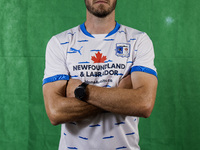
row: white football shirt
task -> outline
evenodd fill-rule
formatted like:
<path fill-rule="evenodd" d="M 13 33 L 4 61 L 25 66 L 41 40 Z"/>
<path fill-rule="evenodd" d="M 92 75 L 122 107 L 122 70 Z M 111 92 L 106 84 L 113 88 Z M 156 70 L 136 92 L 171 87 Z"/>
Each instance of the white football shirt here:
<path fill-rule="evenodd" d="M 52 37 L 48 43 L 46 51 L 46 65 L 43 84 L 60 80 L 78 79 L 83 82 L 87 82 L 92 85 L 110 88 L 117 87 L 121 79 L 127 75 L 135 71 L 139 71 L 151 74 L 157 76 L 156 69 L 154 65 L 154 52 L 153 45 L 147 34 L 126 26 L 116 23 L 115 29 L 108 34 L 96 34 L 92 35 L 86 31 L 84 23 L 78 26 Z M 139 150 L 140 148 L 138 144 L 139 140 L 138 125 L 139 121 L 139 117 L 127 116 L 108 112 L 106 113 L 101 113 L 95 116 L 89 117 L 78 122 L 69 122 L 62 124 L 60 144 L 59 145 L 59 150 L 122 150 L 120 149 L 129 150 Z"/>

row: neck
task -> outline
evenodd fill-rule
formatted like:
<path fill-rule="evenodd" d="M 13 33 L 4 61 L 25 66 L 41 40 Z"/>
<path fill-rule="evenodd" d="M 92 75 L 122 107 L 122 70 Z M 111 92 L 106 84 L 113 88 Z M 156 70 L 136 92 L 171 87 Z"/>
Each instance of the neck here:
<path fill-rule="evenodd" d="M 110 14 L 104 18 L 99 18 L 93 15 L 89 12 L 87 10 L 87 15 L 86 19 L 87 17 L 85 24 L 87 31 L 91 34 L 107 34 L 112 31 L 115 27 L 116 22 L 115 21 L 115 11 L 114 11 Z"/>

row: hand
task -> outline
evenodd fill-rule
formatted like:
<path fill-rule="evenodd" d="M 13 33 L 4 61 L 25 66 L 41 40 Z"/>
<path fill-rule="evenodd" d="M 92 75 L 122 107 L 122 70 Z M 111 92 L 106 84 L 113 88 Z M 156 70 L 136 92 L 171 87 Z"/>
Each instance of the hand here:
<path fill-rule="evenodd" d="M 119 83 L 118 88 L 131 89 L 133 88 L 131 79 L 131 75 L 128 75 L 122 79 Z"/>
<path fill-rule="evenodd" d="M 74 92 L 75 89 L 81 84 L 82 84 L 82 81 L 81 81 L 77 79 L 70 79 L 68 82 L 66 90 L 66 93 L 67 97 L 75 97 Z"/>

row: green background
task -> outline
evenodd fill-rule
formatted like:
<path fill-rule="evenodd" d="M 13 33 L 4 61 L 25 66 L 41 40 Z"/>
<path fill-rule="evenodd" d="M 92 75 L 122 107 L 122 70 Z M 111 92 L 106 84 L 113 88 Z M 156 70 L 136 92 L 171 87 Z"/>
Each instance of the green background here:
<path fill-rule="evenodd" d="M 48 119 L 45 111 L 42 93 L 42 81 L 44 69 L 44 60 L 46 44 L 52 36 L 70 28 L 79 25 L 85 21 L 85 9 L 84 0 L 0 0 L 0 149 L 5 150 L 55 150 L 58 148 L 60 133 L 60 126 L 52 126 Z M 150 118 L 140 120 L 140 145 L 142 150 L 195 150 L 199 149 L 200 133 L 200 121 L 199 117 L 200 103 L 200 69 L 199 65 L 200 51 L 199 46 L 200 34 L 199 30 L 200 24 L 200 0 L 145 0 L 118 0 L 118 4 L 116 12 L 116 20 L 120 23 L 148 33 L 154 44 L 156 57 L 155 62 L 158 72 L 159 83 L 157 97 L 154 109 Z"/>

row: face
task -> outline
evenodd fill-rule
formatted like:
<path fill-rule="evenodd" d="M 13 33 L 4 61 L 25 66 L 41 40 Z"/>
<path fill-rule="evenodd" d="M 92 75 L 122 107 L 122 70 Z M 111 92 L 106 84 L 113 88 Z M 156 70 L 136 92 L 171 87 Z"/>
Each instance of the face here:
<path fill-rule="evenodd" d="M 97 17 L 102 18 L 106 17 L 108 15 L 113 12 L 114 9 L 115 11 L 117 0 L 85 0 L 85 4 L 88 11 L 92 14 Z"/>

